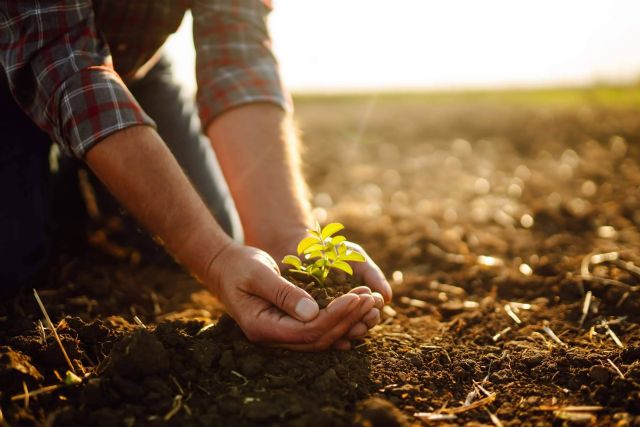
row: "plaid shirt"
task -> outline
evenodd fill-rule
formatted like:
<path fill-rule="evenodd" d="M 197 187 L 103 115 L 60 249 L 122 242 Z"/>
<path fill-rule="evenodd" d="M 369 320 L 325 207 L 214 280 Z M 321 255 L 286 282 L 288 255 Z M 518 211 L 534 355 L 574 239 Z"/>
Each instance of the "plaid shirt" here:
<path fill-rule="evenodd" d="M 270 48 L 270 38 L 266 25 L 266 17 L 270 9 L 269 0 L 32 0 L 0 0 L 0 66 L 4 69 L 14 98 L 33 121 L 67 152 L 81 157 L 96 143 L 112 133 L 130 126 L 142 124 L 154 126 L 153 121 L 144 113 L 123 82 L 131 77 L 155 55 L 170 34 L 176 31 L 186 11 L 190 9 L 194 18 L 194 38 L 196 50 L 197 97 L 203 129 L 223 111 L 242 104 L 260 101 L 272 102 L 289 109 L 289 98 L 281 84 L 275 59 Z"/>

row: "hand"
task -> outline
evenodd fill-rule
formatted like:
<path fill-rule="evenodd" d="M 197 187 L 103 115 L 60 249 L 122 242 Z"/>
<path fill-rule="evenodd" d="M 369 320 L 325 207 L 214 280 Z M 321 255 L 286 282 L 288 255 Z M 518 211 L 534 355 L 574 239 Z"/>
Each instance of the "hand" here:
<path fill-rule="evenodd" d="M 230 243 L 214 260 L 208 270 L 204 282 L 220 299 L 250 341 L 275 344 L 282 347 L 302 351 L 316 351 L 328 349 L 348 333 L 355 326 L 365 319 L 376 303 L 375 298 L 368 292 L 346 294 L 334 300 L 324 309 L 320 311 L 316 302 L 304 291 L 281 277 L 277 264 L 267 253 L 256 248 Z"/>
<path fill-rule="evenodd" d="M 361 279 L 366 286 L 361 286 L 353 289 L 349 292 L 358 295 L 369 295 L 374 298 L 375 303 L 371 310 L 364 315 L 361 320 L 354 325 L 345 336 L 335 342 L 334 347 L 341 350 L 347 350 L 351 348 L 350 340 L 361 338 L 365 336 L 368 330 L 380 323 L 380 311 L 386 303 L 390 302 L 392 297 L 392 289 L 381 270 L 368 255 L 360 245 L 348 242 L 348 246 L 352 249 L 357 251 L 365 257 L 365 262 L 355 262 L 351 263 L 355 276 Z M 274 254 L 278 259 L 282 259 L 286 254 L 294 252 L 300 237 L 306 235 L 306 230 L 301 231 L 293 234 L 291 238 L 285 240 L 290 244 L 283 244 L 278 248 L 270 252 Z M 345 273 L 337 272 L 338 276 Z M 289 266 L 283 266 L 284 269 Z"/>

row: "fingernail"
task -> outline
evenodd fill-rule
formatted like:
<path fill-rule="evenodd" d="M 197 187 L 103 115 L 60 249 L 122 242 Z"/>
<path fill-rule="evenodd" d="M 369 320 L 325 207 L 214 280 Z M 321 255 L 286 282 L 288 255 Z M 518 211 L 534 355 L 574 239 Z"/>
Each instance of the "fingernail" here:
<path fill-rule="evenodd" d="M 318 304 L 314 301 L 308 298 L 301 298 L 297 304 L 295 310 L 296 313 L 301 320 L 306 321 L 311 320 L 317 316 L 319 309 Z"/>
<path fill-rule="evenodd" d="M 376 307 L 380 307 L 384 305 L 384 298 L 381 293 L 377 292 L 373 292 L 372 295 L 374 298 L 376 302 Z"/>
<path fill-rule="evenodd" d="M 344 309 L 351 308 L 360 302 L 359 295 L 355 294 L 344 294 L 330 303 L 327 307 L 327 311 L 330 313 L 334 313 L 334 312 L 343 310 Z"/>

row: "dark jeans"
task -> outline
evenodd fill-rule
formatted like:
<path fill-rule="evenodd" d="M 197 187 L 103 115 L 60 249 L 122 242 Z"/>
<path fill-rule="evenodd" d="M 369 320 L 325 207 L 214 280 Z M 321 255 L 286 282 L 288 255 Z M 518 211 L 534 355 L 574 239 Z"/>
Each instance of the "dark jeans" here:
<path fill-rule="evenodd" d="M 57 227 L 50 220 L 51 198 L 71 204 L 73 199 L 57 193 L 76 190 L 67 188 L 60 184 L 74 181 L 66 178 L 74 175 L 79 162 L 66 156 L 61 156 L 59 171 L 52 176 L 49 165 L 50 138 L 34 125 L 14 101 L 0 72 L 0 291 L 10 291 L 28 283 L 46 263 L 50 245 L 50 229 Z M 128 86 L 142 107 L 156 122 L 159 133 L 219 223 L 227 233 L 237 240 L 242 240 L 242 232 L 237 213 L 209 141 L 203 134 L 193 101 L 174 81 L 170 64 L 163 57 L 143 79 Z M 65 221 L 63 205 L 62 217 L 56 216 L 56 220 Z"/>

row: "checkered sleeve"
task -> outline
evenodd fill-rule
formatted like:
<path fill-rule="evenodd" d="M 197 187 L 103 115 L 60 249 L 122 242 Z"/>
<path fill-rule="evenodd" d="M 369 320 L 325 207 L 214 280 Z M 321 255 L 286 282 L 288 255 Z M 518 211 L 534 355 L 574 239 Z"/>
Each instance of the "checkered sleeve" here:
<path fill-rule="evenodd" d="M 267 27 L 266 18 L 271 9 L 269 0 L 196 0 L 193 5 L 194 31 L 194 39 L 196 51 L 196 69 L 198 88 L 197 98 L 201 120 L 204 130 L 221 113 L 234 107 L 253 102 L 270 102 L 290 111 L 292 107 L 290 97 L 281 81 L 277 62 L 271 50 L 271 40 Z"/>
<path fill-rule="evenodd" d="M 72 0 L 56 1 L 0 1 L 0 66 L 4 69 L 13 95 L 16 101 L 38 126 L 48 133 L 55 142 L 59 143 L 64 151 L 81 158 L 94 144 L 114 132 L 138 124 L 156 126 L 142 110 L 113 69 L 109 49 L 96 31 L 91 1 Z"/>

